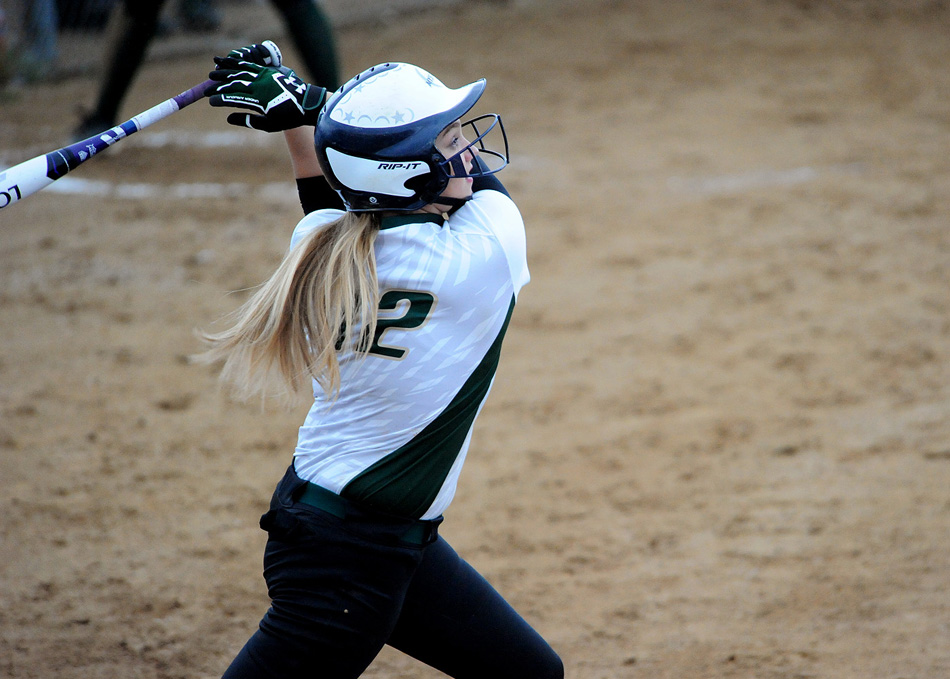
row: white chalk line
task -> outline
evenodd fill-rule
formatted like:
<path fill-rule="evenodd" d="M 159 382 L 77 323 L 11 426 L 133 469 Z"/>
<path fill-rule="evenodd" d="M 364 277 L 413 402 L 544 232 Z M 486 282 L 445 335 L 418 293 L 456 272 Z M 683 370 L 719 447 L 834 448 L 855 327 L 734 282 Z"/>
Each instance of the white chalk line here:
<path fill-rule="evenodd" d="M 109 150 L 110 155 L 132 147 L 145 148 L 179 148 L 202 149 L 231 148 L 261 148 L 283 145 L 283 135 L 274 135 L 251 130 L 228 130 L 205 132 L 191 130 L 175 129 L 166 131 L 149 129 L 136 133 Z M 34 145 L 18 149 L 0 150 L 0 171 L 29 159 L 56 150 L 50 145 Z"/>
<path fill-rule="evenodd" d="M 230 197 L 249 195 L 278 200 L 297 198 L 293 183 L 276 183 L 257 185 L 234 183 L 184 183 L 169 185 L 137 183 L 118 183 L 67 176 L 51 184 L 46 190 L 50 192 L 130 199 L 165 197 L 176 199 Z M 860 162 L 819 168 L 808 166 L 785 169 L 759 169 L 735 173 L 686 177 L 673 176 L 666 179 L 666 189 L 671 192 L 698 195 L 732 194 L 762 188 L 790 186 L 815 181 L 827 175 L 860 174 L 866 170 Z M 198 149 L 265 147 L 283 143 L 279 136 L 238 129 L 206 132 L 179 129 L 164 131 L 150 131 L 130 137 L 120 148 L 175 148 Z M 0 152 L 0 171 L 27 158 L 42 154 L 35 146 L 15 151 Z M 527 169 L 542 159 L 522 156 L 516 163 Z"/>
<path fill-rule="evenodd" d="M 280 202 L 297 199 L 296 187 L 293 182 L 275 182 L 260 184 L 234 183 L 204 183 L 198 182 L 178 183 L 169 185 L 141 183 L 119 183 L 102 180 L 90 180 L 77 177 L 67 176 L 51 183 L 44 192 L 93 197 L 137 200 L 153 198 L 161 198 L 175 200 L 253 197 L 261 200 Z"/>
<path fill-rule="evenodd" d="M 243 183 L 209 183 L 195 182 L 166 185 L 138 183 L 116 183 L 103 180 L 88 180 L 69 175 L 48 186 L 47 191 L 66 194 L 127 199 L 164 198 L 183 200 L 190 199 L 253 196 L 267 200 L 281 201 L 296 199 L 296 189 L 291 181 L 256 185 Z M 859 164 L 820 169 L 809 167 L 803 167 L 784 170 L 759 170 L 733 174 L 690 177 L 672 177 L 667 180 L 666 187 L 670 192 L 697 195 L 717 195 L 734 194 L 756 189 L 774 187 L 783 187 L 815 181 L 828 174 L 858 174 L 864 171 Z"/>
<path fill-rule="evenodd" d="M 279 182 L 262 184 L 193 182 L 172 184 L 126 183 L 87 179 L 71 174 L 52 183 L 44 190 L 48 193 L 135 200 L 150 198 L 164 198 L 176 200 L 250 196 L 267 200 L 280 201 L 296 199 L 296 188 L 293 182 Z M 206 132 L 190 130 L 174 129 L 166 131 L 146 131 L 128 138 L 109 152 L 114 154 L 128 148 L 173 148 L 200 149 L 264 147 L 283 144 L 282 137 L 249 130 L 229 130 Z M 35 157 L 51 150 L 47 146 L 45 151 L 35 146 L 0 153 L 0 172 L 12 165 L 31 157 Z"/>
<path fill-rule="evenodd" d="M 151 131 L 129 138 L 130 144 L 148 148 L 174 147 L 203 148 L 262 147 L 283 145 L 283 135 L 275 135 L 247 129 L 241 130 L 227 130 L 207 132 L 180 129 L 167 131 Z"/>

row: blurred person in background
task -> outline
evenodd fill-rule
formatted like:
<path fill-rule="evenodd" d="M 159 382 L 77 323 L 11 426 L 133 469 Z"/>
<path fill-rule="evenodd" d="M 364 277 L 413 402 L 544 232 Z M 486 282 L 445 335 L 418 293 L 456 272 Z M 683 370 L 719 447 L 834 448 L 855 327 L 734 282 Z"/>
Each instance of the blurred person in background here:
<path fill-rule="evenodd" d="M 26 6 L 24 25 L 24 42 L 22 52 L 17 64 L 18 75 L 28 82 L 45 79 L 52 75 L 58 54 L 58 10 L 55 0 L 30 0 Z"/>
<path fill-rule="evenodd" d="M 72 135 L 76 142 L 119 124 L 119 110 L 137 72 L 144 61 L 149 45 L 158 32 L 164 0 L 122 0 L 121 24 L 106 61 L 106 72 L 93 110 L 84 116 Z M 272 6 L 281 14 L 285 28 L 297 49 L 312 80 L 323 84 L 332 91 L 340 85 L 338 60 L 332 26 L 322 7 L 314 0 L 270 0 Z M 213 31 L 221 25 L 213 0 L 181 0 L 179 18 L 190 15 L 192 22 L 189 26 L 183 19 L 183 27 L 192 30 L 205 30 L 202 25 Z"/>
<path fill-rule="evenodd" d="M 8 49 L 8 30 L 6 14 L 0 2 L 0 88 L 4 87 L 8 81 L 10 76 L 8 69 L 9 58 Z"/>
<path fill-rule="evenodd" d="M 10 83 L 17 84 L 35 82 L 46 79 L 53 74 L 58 54 L 58 31 L 59 25 L 57 0 L 28 0 L 19 22 L 15 21 L 9 13 L 12 5 L 7 4 L 8 11 L 4 11 L 4 6 L 0 3 L 0 87 Z M 21 36 L 16 40 L 11 27 L 15 24 L 19 24 L 21 28 Z"/>
<path fill-rule="evenodd" d="M 219 29 L 221 24 L 221 17 L 214 0 L 180 0 L 177 9 L 177 24 L 183 30 L 189 32 L 212 32 Z"/>

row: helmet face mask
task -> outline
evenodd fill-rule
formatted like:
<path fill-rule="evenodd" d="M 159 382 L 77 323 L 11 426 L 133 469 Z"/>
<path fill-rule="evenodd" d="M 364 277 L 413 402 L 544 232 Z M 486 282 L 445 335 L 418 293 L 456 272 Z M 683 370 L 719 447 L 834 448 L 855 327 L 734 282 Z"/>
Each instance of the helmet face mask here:
<path fill-rule="evenodd" d="M 329 98 L 320 115 L 315 134 L 315 145 L 318 159 L 330 186 L 339 193 L 349 211 L 415 211 L 435 201 L 446 188 L 451 177 L 474 177 L 496 172 L 507 164 L 507 139 L 499 116 L 493 114 L 476 118 L 463 125 L 471 128 L 474 139 L 466 148 L 447 159 L 434 145 L 439 135 L 472 108 L 484 90 L 485 80 L 480 80 L 458 89 L 450 89 L 424 70 L 408 64 L 388 63 L 371 68 L 352 79 Z M 466 173 L 462 157 L 467 150 L 492 159 L 489 169 L 481 162 Z M 501 131 L 504 154 L 486 148 L 484 138 L 493 130 Z"/>
<path fill-rule="evenodd" d="M 463 149 L 452 156 L 440 161 L 437 165 L 451 178 L 475 178 L 494 174 L 507 166 L 509 154 L 507 136 L 501 118 L 498 114 L 484 114 L 462 124 L 462 132 L 467 138 L 466 129 L 471 129 L 472 141 Z M 488 148 L 485 141 L 486 137 L 495 132 L 501 133 L 503 151 L 499 151 Z M 469 172 L 465 170 L 463 157 L 466 152 L 474 153 L 483 162 L 473 166 Z"/>

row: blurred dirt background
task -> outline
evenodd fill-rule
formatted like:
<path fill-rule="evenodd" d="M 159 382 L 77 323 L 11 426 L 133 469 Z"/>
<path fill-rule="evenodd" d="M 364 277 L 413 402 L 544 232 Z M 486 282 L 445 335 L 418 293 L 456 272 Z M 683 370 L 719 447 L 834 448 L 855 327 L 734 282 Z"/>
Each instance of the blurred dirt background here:
<path fill-rule="evenodd" d="M 551 641 L 573 678 L 933 678 L 950 675 L 950 16 L 945 2 L 765 0 L 498 1 L 466 3 L 341 23 L 338 40 L 347 76 L 386 59 L 416 62 L 453 86 L 488 77 L 479 111 L 504 114 L 514 161 L 502 176 L 526 218 L 533 281 L 520 298 L 495 384 L 443 533 Z M 256 523 L 290 456 L 307 403 L 289 411 L 235 403 L 217 385 L 214 370 L 189 364 L 197 327 L 206 327 L 273 270 L 300 215 L 281 138 L 227 127 L 224 113 L 199 103 L 122 143 L 53 187 L 0 214 L 0 676 L 16 679 L 218 677 L 255 627 L 267 604 L 260 564 L 264 538 Z M 0 105 L 0 155 L 7 166 L 62 145 L 99 84 L 95 72 L 9 92 Z M 283 36 L 267 4 L 232 4 L 220 34 L 176 52 L 159 44 L 122 108 L 130 116 L 204 79 L 218 45 Z M 365 676 L 377 679 L 443 676 L 387 649 Z"/>

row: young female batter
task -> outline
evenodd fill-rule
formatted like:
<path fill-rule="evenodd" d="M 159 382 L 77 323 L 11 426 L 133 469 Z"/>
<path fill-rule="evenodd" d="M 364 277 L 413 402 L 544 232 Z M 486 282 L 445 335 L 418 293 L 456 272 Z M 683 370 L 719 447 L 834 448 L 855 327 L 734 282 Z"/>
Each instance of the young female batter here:
<path fill-rule="evenodd" d="M 305 216 L 293 232 L 290 251 L 271 278 L 232 316 L 228 330 L 209 336 L 208 360 L 224 360 L 224 375 L 246 392 L 265 391 L 275 375 L 290 391 L 313 386 L 314 403 L 301 429 L 293 460 L 260 523 L 269 534 L 263 567 L 272 603 L 260 625 L 225 673 L 225 678 L 358 678 L 386 643 L 458 679 L 557 679 L 563 677 L 562 662 L 552 649 L 436 531 L 453 497 L 475 419 L 489 393 L 506 329 L 520 288 L 528 281 L 523 220 L 517 208 L 493 173 L 507 164 L 507 143 L 499 116 L 478 118 L 469 142 L 460 122 L 484 91 L 484 79 L 453 90 L 419 67 L 400 63 L 381 64 L 358 75 L 324 101 L 324 90 L 259 64 L 254 45 L 217 59 L 216 85 L 207 92 L 213 106 L 238 106 L 254 113 L 231 113 L 228 122 L 273 131 L 285 129 Z M 486 147 L 482 126 L 504 139 L 504 153 Z"/>

